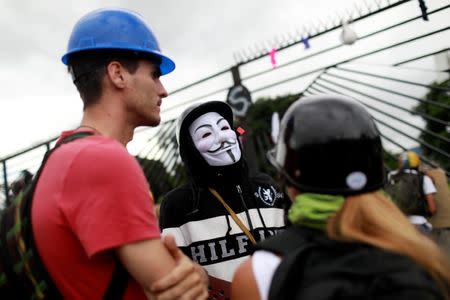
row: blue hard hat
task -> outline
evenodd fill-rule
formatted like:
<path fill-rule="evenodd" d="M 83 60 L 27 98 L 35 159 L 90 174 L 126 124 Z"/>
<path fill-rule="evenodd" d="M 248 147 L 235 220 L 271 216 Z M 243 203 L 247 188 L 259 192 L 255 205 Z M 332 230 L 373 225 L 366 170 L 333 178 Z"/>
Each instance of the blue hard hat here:
<path fill-rule="evenodd" d="M 62 57 L 62 62 L 67 65 L 71 55 L 85 51 L 100 50 L 119 50 L 132 51 L 151 55 L 161 59 L 160 70 L 162 75 L 168 74 L 175 69 L 175 63 L 169 58 L 161 53 L 157 40 L 150 28 L 141 16 L 135 12 L 120 8 L 107 8 L 93 11 L 81 18 L 74 27 L 69 40 L 67 51 Z"/>

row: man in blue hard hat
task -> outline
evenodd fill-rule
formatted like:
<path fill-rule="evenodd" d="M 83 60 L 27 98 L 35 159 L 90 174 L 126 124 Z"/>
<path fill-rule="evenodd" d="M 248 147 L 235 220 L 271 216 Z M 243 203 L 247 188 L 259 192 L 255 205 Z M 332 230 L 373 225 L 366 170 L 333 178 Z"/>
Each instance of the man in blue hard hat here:
<path fill-rule="evenodd" d="M 123 9 L 100 9 L 87 14 L 74 26 L 68 45 L 67 53 L 62 57 L 84 104 L 82 121 L 78 128 L 61 133 L 60 141 L 81 131 L 90 135 L 63 144 L 49 157 L 38 181 L 33 200 L 32 214 L 33 230 L 37 248 L 44 265 L 60 295 L 68 299 L 108 299 L 111 295 L 115 298 L 130 299 L 207 299 L 207 279 L 202 268 L 192 262 L 178 250 L 172 237 L 161 242 L 160 232 L 153 208 L 154 202 L 146 179 L 137 161 L 127 151 L 125 146 L 133 137 L 134 129 L 139 126 L 157 126 L 160 122 L 160 106 L 167 93 L 159 78 L 175 69 L 174 62 L 160 52 L 158 43 L 150 28 L 139 14 Z"/>

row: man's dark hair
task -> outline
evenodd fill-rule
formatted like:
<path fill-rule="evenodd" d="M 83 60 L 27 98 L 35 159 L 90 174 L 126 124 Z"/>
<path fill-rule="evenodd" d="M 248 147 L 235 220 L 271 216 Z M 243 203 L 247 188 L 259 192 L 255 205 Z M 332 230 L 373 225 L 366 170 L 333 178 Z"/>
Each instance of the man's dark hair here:
<path fill-rule="evenodd" d="M 127 69 L 131 74 L 135 73 L 139 65 L 139 61 L 144 59 L 152 61 L 159 66 L 161 62 L 161 60 L 153 56 L 145 55 L 137 52 L 115 51 L 100 51 L 86 51 L 74 54 L 70 58 L 68 64 L 68 71 L 71 73 L 73 81 L 79 92 L 84 104 L 84 109 L 89 106 L 97 102 L 103 92 L 102 87 L 102 79 L 106 72 L 106 66 L 113 61 L 117 61 Z"/>

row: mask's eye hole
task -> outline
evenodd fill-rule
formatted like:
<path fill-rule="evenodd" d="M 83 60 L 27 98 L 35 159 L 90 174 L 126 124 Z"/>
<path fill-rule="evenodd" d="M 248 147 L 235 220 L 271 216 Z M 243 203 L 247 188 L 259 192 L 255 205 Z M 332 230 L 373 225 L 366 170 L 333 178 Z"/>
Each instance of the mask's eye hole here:
<path fill-rule="evenodd" d="M 202 138 L 205 138 L 211 135 L 211 133 L 209 132 L 204 134 L 203 133 Z"/>
<path fill-rule="evenodd" d="M 221 129 L 222 131 L 227 130 L 231 129 L 230 128 L 230 127 L 225 125 L 225 127 L 224 125 Z"/>

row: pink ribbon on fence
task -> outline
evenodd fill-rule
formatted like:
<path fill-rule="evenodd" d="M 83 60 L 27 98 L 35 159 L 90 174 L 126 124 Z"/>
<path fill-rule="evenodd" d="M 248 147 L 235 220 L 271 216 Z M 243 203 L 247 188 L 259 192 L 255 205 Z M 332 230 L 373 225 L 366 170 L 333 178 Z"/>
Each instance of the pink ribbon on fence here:
<path fill-rule="evenodd" d="M 270 56 L 272 67 L 275 68 L 277 63 L 276 61 L 276 57 L 275 57 L 277 49 L 276 51 L 276 48 L 272 48 L 270 51 Z"/>

